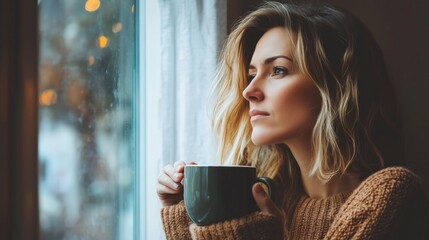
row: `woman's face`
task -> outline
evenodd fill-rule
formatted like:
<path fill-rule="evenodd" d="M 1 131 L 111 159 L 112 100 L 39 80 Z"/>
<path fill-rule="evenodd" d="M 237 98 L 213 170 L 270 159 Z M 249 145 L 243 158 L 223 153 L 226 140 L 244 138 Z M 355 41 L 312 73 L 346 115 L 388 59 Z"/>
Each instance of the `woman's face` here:
<path fill-rule="evenodd" d="M 321 100 L 319 92 L 317 88 L 310 78 L 303 74 L 294 64 L 292 59 L 292 45 L 290 32 L 282 27 L 275 27 L 266 32 L 258 42 L 252 57 L 249 68 L 249 83 L 247 87 L 243 92 L 243 96 L 250 103 L 250 119 L 253 130 L 252 133 L 252 140 L 254 144 L 259 145 L 282 143 L 288 144 L 301 139 L 307 140 L 311 138 L 313 128 L 320 110 Z"/>

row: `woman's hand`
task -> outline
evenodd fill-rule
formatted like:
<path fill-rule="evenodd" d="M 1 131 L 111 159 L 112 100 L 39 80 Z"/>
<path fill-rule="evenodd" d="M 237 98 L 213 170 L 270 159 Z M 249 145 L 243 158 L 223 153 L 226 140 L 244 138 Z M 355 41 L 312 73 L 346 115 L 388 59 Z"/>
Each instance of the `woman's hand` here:
<path fill-rule="evenodd" d="M 160 174 L 158 178 L 157 194 L 163 206 L 169 206 L 174 205 L 180 202 L 183 198 L 183 187 L 181 182 L 184 177 L 184 167 L 186 163 L 182 161 L 178 161 L 173 164 L 166 165 L 163 169 L 163 173 Z M 197 165 L 193 162 L 190 162 L 191 165 Z"/>
<path fill-rule="evenodd" d="M 281 225 L 281 228 L 283 228 L 285 221 L 285 215 L 283 210 L 277 207 L 273 201 L 261 185 L 261 183 L 257 183 L 253 185 L 252 190 L 253 195 L 256 202 L 261 211 L 267 213 L 276 217 Z"/>

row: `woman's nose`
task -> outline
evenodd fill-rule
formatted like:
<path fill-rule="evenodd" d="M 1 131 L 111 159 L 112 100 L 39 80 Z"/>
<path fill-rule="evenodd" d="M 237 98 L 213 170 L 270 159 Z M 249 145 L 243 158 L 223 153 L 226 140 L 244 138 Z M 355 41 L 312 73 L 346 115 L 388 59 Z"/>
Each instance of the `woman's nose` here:
<path fill-rule="evenodd" d="M 245 99 L 250 102 L 258 102 L 263 100 L 264 99 L 264 95 L 263 92 L 254 79 L 252 82 L 250 82 L 248 86 L 244 89 L 242 94 Z"/>

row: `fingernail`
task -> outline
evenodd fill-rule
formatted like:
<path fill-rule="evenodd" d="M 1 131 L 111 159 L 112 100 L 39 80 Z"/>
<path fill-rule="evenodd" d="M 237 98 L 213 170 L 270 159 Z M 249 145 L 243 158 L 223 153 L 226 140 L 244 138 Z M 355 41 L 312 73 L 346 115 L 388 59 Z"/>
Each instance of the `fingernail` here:
<path fill-rule="evenodd" d="M 178 180 L 179 174 L 178 173 L 174 173 L 173 177 L 177 180 Z"/>
<path fill-rule="evenodd" d="M 178 189 L 179 187 L 179 185 L 175 183 L 173 185 L 175 189 Z"/>

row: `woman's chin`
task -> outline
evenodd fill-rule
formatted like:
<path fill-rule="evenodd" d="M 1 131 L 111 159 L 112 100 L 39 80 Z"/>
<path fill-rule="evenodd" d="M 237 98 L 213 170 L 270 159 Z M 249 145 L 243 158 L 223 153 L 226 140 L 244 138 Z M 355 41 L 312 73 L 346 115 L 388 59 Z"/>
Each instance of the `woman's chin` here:
<path fill-rule="evenodd" d="M 272 139 L 263 138 L 259 136 L 252 136 L 251 141 L 252 139 L 253 144 L 257 146 L 261 146 L 273 144 L 274 143 L 270 140 Z"/>

